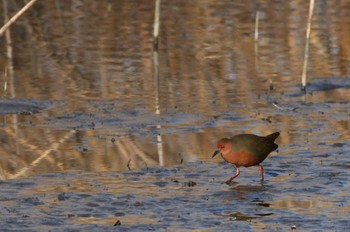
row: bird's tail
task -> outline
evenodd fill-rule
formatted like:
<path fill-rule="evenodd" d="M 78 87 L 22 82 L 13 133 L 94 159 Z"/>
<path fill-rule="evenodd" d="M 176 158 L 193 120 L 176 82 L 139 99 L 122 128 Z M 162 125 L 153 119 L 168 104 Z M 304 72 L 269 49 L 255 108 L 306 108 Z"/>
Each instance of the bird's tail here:
<path fill-rule="evenodd" d="M 269 135 L 268 135 L 264 137 L 268 139 L 273 142 L 274 142 L 280 134 L 279 132 L 274 132 L 276 133 L 273 133 Z"/>

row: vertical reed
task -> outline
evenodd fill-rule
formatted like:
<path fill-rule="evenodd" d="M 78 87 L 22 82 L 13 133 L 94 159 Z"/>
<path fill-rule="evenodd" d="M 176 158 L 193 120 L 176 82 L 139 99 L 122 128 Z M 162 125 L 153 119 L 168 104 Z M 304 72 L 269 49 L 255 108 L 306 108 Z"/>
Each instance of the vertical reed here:
<path fill-rule="evenodd" d="M 255 24 L 255 31 L 254 35 L 255 41 L 256 42 L 258 41 L 259 33 L 259 16 L 260 14 L 258 9 L 256 13 Z"/>
<path fill-rule="evenodd" d="M 155 87 L 155 102 L 156 110 L 155 112 L 158 117 L 160 115 L 159 84 L 159 66 L 158 51 L 159 37 L 160 15 L 160 8 L 161 0 L 156 0 L 155 3 L 155 10 L 153 38 L 153 71 Z M 158 133 L 157 138 L 157 147 L 159 164 L 160 166 L 164 166 L 164 159 L 163 146 L 162 135 Z M 157 129 L 161 129 L 161 125 L 157 125 Z"/>
<path fill-rule="evenodd" d="M 160 6 L 161 0 L 156 0 L 155 3 L 155 12 L 153 32 L 153 49 L 156 51 L 158 51 L 159 35 L 160 17 Z"/>
<path fill-rule="evenodd" d="M 159 65 L 158 50 L 154 49 L 153 54 L 153 71 L 155 87 L 155 112 L 158 117 L 160 114 L 160 99 L 159 88 L 160 90 L 159 83 Z M 163 144 L 162 135 L 159 133 L 157 136 L 157 148 L 159 164 L 160 166 L 164 166 L 164 159 Z M 157 129 L 159 130 L 161 129 L 161 125 L 157 125 Z"/>
<path fill-rule="evenodd" d="M 259 24 L 260 16 L 259 18 L 260 13 L 259 12 L 259 8 L 256 12 L 255 25 L 254 38 L 255 42 L 254 44 L 255 60 L 255 64 L 257 71 L 259 66 L 258 63 L 258 50 L 259 46 L 258 48 L 259 31 Z"/>
<path fill-rule="evenodd" d="M 306 91 L 307 72 L 308 61 L 309 55 L 309 42 L 311 29 L 311 25 L 313 13 L 314 5 L 314 0 L 310 0 L 309 10 L 307 27 L 306 36 L 305 46 L 304 55 L 304 59 L 302 75 L 302 84 L 301 89 L 302 91 Z"/>
<path fill-rule="evenodd" d="M 5 71 L 4 82 L 4 97 L 7 97 L 7 92 L 8 90 L 11 98 L 17 97 L 16 96 L 16 94 L 14 86 L 14 78 L 13 57 L 13 51 L 11 34 L 9 30 L 5 30 L 4 33 L 5 33 L 5 37 L 7 54 L 7 63 Z M 7 0 L 3 0 L 4 20 L 5 22 L 9 20 Z"/>

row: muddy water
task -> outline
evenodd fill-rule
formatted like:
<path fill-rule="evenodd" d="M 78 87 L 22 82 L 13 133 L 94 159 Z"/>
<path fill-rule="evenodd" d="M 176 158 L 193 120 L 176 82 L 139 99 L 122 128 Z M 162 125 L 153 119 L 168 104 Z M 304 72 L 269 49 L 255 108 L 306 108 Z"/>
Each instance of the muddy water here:
<path fill-rule="evenodd" d="M 309 79 L 306 93 L 300 92 L 300 82 L 308 6 L 308 2 L 289 2 L 263 1 L 258 5 L 254 2 L 175 1 L 162 3 L 159 53 L 152 53 L 152 32 L 154 5 L 147 1 L 39 1 L 11 27 L 10 37 L 2 37 L 0 45 L 0 61 L 2 80 L 0 108 L 1 132 L 0 165 L 1 227 L 5 230 L 47 231 L 78 230 L 100 231 L 131 230 L 184 231 L 188 230 L 211 231 L 225 230 L 252 231 L 291 231 L 293 227 L 298 231 L 337 231 L 350 229 L 349 128 L 350 109 L 349 46 L 350 6 L 345 0 L 336 5 L 326 2 L 316 2 L 310 44 Z M 223 184 L 235 169 L 230 165 L 211 157 L 217 139 L 239 133 L 252 133 L 264 135 L 278 130 L 282 133 L 278 139 L 279 149 L 264 162 L 266 181 L 261 185 L 257 168 L 242 168 L 240 177 L 230 186 Z M 259 40 L 254 42 L 255 17 L 259 9 Z M 10 2 L 7 7 L 9 15 L 13 15 L 20 6 Z"/>

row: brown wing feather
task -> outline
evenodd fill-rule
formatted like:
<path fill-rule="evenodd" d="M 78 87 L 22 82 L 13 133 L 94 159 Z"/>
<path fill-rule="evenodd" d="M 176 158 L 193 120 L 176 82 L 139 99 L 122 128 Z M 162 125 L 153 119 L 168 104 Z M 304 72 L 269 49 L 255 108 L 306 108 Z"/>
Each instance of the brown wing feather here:
<path fill-rule="evenodd" d="M 274 132 L 276 133 L 273 133 L 269 135 L 268 135 L 264 137 L 274 142 L 280 134 L 279 132 Z"/>
<path fill-rule="evenodd" d="M 257 164 L 261 163 L 270 153 L 278 148 L 278 145 L 273 142 L 270 138 L 263 137 L 249 134 L 241 134 L 243 135 L 239 135 L 232 137 L 232 142 L 233 148 L 236 152 L 243 151 L 250 154 L 256 158 Z M 271 135 L 272 138 L 276 137 L 277 138 L 279 134 L 275 134 L 279 132 L 277 132 Z"/>

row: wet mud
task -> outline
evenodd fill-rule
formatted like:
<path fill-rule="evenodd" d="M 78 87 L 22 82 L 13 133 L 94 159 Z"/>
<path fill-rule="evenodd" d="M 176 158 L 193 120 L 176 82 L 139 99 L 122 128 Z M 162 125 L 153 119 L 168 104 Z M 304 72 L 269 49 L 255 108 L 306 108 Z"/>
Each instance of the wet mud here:
<path fill-rule="evenodd" d="M 241 174 L 229 187 L 224 182 L 233 172 L 233 166 L 225 163 L 196 162 L 167 168 L 156 167 L 121 173 L 103 173 L 69 172 L 53 174 L 43 174 L 31 178 L 0 182 L 1 190 L 1 212 L 2 218 L 0 225 L 3 231 L 82 231 L 188 231 L 192 230 L 209 231 L 227 230 L 264 231 L 288 231 L 295 227 L 300 231 L 336 231 L 345 230 L 350 227 L 350 220 L 348 216 L 349 194 L 347 167 L 338 167 L 336 171 L 330 166 L 315 164 L 317 168 L 313 169 L 286 157 L 275 156 L 270 158 L 265 170 L 266 181 L 260 182 L 257 167 L 243 168 Z"/>

